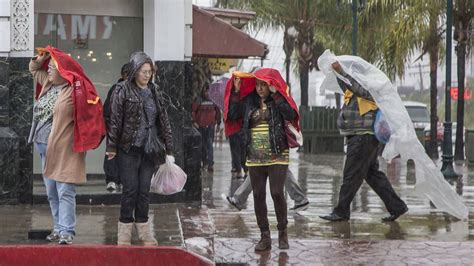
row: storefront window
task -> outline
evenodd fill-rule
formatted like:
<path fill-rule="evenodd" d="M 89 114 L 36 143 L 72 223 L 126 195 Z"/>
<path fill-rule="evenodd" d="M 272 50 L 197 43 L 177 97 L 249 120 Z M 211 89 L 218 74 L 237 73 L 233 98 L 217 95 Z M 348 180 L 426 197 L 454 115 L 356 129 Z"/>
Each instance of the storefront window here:
<path fill-rule="evenodd" d="M 143 50 L 143 18 L 135 17 L 120 17 L 104 16 L 57 14 L 51 14 L 35 13 L 35 47 L 43 47 L 49 44 L 54 46 L 69 54 L 82 65 L 86 73 L 94 84 L 103 102 L 110 87 L 119 79 L 121 66 L 129 60 L 131 53 Z M 87 153 L 87 173 L 103 173 L 102 166 L 105 150 L 105 140 L 100 149 Z M 41 173 L 39 159 L 35 156 L 34 167 L 34 173 Z"/>

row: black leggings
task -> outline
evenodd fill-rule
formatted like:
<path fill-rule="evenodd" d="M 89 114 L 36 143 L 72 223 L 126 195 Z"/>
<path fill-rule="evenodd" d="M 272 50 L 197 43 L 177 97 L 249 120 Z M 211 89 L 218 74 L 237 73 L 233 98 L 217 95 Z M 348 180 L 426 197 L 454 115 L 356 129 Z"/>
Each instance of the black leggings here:
<path fill-rule="evenodd" d="M 261 232 L 269 231 L 269 224 L 267 215 L 266 194 L 266 185 L 268 176 L 270 180 L 270 186 L 271 196 L 273 200 L 278 224 L 277 226 L 279 231 L 286 229 L 287 223 L 287 206 L 284 194 L 284 187 L 288 165 L 273 165 L 269 166 L 259 166 L 249 167 L 249 171 L 253 192 L 255 211 L 257 222 Z"/>

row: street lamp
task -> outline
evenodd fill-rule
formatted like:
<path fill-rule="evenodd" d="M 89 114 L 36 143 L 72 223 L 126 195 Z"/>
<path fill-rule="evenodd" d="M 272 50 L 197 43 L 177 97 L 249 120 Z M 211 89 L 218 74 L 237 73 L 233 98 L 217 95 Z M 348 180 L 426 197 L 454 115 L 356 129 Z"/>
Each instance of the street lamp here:
<path fill-rule="evenodd" d="M 446 77 L 445 100 L 445 113 L 444 132 L 443 149 L 442 162 L 442 166 L 441 170 L 445 178 L 448 179 L 457 178 L 459 175 L 454 171 L 453 164 L 452 137 L 451 107 L 451 97 L 450 93 L 451 85 L 451 66 L 452 44 L 452 20 L 453 0 L 447 0 L 447 4 L 446 37 Z"/>

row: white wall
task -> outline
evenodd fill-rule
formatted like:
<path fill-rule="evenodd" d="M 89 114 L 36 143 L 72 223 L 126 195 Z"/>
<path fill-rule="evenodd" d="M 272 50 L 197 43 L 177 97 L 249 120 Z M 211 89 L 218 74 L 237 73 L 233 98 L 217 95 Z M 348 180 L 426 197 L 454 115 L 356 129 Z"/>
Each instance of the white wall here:
<path fill-rule="evenodd" d="M 33 55 L 34 29 L 34 16 L 33 12 L 34 0 L 0 0 L 0 56 L 23 57 L 30 57 Z"/>
<path fill-rule="evenodd" d="M 153 57 L 154 60 L 165 61 L 179 61 L 190 60 L 192 53 L 192 0 L 144 0 L 144 50 Z"/>
<path fill-rule="evenodd" d="M 10 51 L 10 0 L 0 0 L 0 56 L 7 56 Z"/>

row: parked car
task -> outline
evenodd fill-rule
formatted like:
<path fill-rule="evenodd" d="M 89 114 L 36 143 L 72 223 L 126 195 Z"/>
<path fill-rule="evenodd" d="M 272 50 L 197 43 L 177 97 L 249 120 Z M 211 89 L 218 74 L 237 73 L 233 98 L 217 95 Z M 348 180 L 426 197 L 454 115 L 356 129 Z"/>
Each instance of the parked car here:
<path fill-rule="evenodd" d="M 422 129 L 424 138 L 425 138 L 425 142 L 429 141 L 430 137 L 430 130 L 431 126 L 430 115 L 426 104 L 420 102 L 410 101 L 404 101 L 403 103 L 406 109 L 415 128 L 416 129 Z M 436 136 L 438 143 L 442 143 L 444 134 L 444 129 L 442 123 L 438 120 L 437 127 L 437 132 Z"/>

